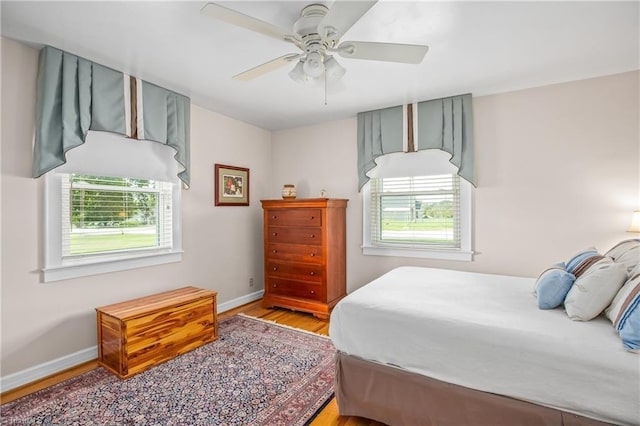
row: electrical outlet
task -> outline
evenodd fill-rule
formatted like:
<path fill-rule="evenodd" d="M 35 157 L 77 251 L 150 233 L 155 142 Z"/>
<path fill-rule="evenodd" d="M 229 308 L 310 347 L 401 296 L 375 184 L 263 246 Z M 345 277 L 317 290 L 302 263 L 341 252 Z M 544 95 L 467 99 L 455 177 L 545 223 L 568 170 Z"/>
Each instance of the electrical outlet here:
<path fill-rule="evenodd" d="M 253 278 L 249 278 L 249 286 L 252 287 L 254 286 L 254 280 Z"/>

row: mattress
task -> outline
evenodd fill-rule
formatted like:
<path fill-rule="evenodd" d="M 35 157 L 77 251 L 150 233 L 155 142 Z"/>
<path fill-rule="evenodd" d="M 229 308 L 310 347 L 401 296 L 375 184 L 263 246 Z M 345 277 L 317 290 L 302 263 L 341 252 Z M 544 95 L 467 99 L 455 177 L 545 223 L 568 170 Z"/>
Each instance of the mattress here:
<path fill-rule="evenodd" d="M 588 322 L 571 321 L 562 310 L 539 310 L 533 294 L 534 279 L 415 267 L 402 267 L 393 270 L 352 293 L 338 303 L 331 314 L 329 335 L 339 351 L 366 359 L 399 367 L 412 372 L 473 389 L 507 396 L 617 424 L 640 424 L 640 356 L 625 351 L 610 322 L 602 316 Z"/>

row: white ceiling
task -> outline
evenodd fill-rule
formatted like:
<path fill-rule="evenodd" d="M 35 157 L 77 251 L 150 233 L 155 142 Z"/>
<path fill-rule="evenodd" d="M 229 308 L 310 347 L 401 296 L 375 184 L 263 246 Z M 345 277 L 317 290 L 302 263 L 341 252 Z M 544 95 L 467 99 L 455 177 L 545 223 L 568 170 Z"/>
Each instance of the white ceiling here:
<path fill-rule="evenodd" d="M 284 54 L 297 52 L 294 46 L 203 16 L 198 12 L 207 1 L 155 2 L 61 2 L 43 1 L 13 2 L 2 0 L 1 5 L 1 35 L 39 47 L 48 44 L 189 96 L 194 104 L 273 131 L 354 116 L 357 112 L 465 93 L 483 95 L 639 69 L 639 2 L 475 2 L 380 1 L 343 36 L 343 40 L 428 44 L 430 49 L 421 65 L 409 65 L 337 58 L 348 71 L 341 81 L 329 87 L 326 106 L 323 87 L 299 85 L 288 77 L 289 66 L 247 82 L 231 80 L 233 75 Z M 287 29 L 291 28 L 303 6 L 313 2 L 287 1 L 228 2 L 220 4 Z"/>

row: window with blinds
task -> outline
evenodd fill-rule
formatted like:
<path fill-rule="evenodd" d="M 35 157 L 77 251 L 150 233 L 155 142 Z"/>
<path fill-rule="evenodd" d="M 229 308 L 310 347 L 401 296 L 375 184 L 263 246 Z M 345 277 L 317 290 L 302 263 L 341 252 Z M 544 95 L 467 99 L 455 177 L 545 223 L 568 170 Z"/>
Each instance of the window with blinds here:
<path fill-rule="evenodd" d="M 125 254 L 147 250 L 171 249 L 172 245 L 172 184 L 168 182 L 140 179 L 83 175 L 77 174 L 66 174 L 61 178 L 62 186 L 62 258 L 68 258 L 104 254 Z"/>
<path fill-rule="evenodd" d="M 384 178 L 375 178 L 370 180 L 370 241 L 373 246 L 388 247 L 409 247 L 414 248 L 459 249 L 461 245 L 460 216 L 460 177 L 455 174 L 442 175 Z"/>

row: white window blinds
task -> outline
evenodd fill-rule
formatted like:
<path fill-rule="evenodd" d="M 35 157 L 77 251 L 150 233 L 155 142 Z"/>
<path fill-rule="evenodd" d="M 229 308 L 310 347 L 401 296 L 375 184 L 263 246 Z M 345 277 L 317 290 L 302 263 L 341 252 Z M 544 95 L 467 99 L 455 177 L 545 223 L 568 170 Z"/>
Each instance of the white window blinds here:
<path fill-rule="evenodd" d="M 170 249 L 172 245 L 173 228 L 172 219 L 172 183 L 154 180 L 69 174 L 64 174 L 61 180 L 62 184 L 61 202 L 62 206 L 62 258 L 106 254 L 114 254 L 137 251 Z"/>
<path fill-rule="evenodd" d="M 460 177 L 455 174 L 425 176 L 381 178 L 371 179 L 370 226 L 371 244 L 375 246 L 406 247 L 416 248 L 459 249 L 461 244 L 460 219 Z"/>

